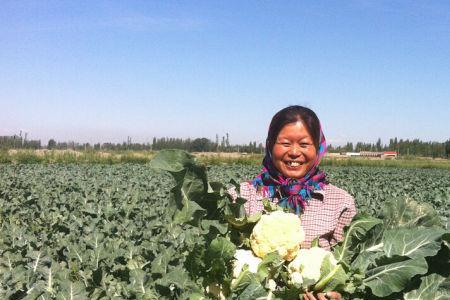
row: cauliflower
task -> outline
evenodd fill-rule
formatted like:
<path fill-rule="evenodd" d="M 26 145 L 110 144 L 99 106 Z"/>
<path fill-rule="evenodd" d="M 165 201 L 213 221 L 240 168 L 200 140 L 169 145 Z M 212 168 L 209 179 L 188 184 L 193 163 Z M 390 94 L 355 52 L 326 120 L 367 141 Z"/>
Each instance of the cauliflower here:
<path fill-rule="evenodd" d="M 235 254 L 234 256 L 236 260 L 234 261 L 233 266 L 233 278 L 237 278 L 240 274 L 245 264 L 249 265 L 248 266 L 248 270 L 253 273 L 256 273 L 258 268 L 259 263 L 262 261 L 261 258 L 257 257 L 254 256 L 251 250 L 238 249 Z"/>
<path fill-rule="evenodd" d="M 295 272 L 290 272 L 290 279 L 291 283 L 298 286 L 303 284 L 303 278 L 300 272 L 297 272 L 293 271 Z"/>
<path fill-rule="evenodd" d="M 291 283 L 298 285 L 302 285 L 306 287 L 312 286 L 318 282 L 324 274 L 321 274 L 321 268 L 322 264 L 325 259 L 329 259 L 332 265 L 336 267 L 337 262 L 331 252 L 327 251 L 322 248 L 318 247 L 313 247 L 309 249 L 300 249 L 297 256 L 288 266 L 288 271 L 290 275 Z"/>
<path fill-rule="evenodd" d="M 268 287 L 270 291 L 275 291 L 277 287 L 277 286 L 276 282 L 272 279 L 269 279 L 267 284 L 267 288 Z"/>
<path fill-rule="evenodd" d="M 300 218 L 294 214 L 281 211 L 275 211 L 269 214 L 261 216 L 260 221 L 255 226 L 250 237 L 250 242 L 252 250 L 257 256 L 262 258 L 267 254 L 276 250 L 284 260 L 289 261 L 293 260 L 296 256 L 301 244 L 305 239 L 305 234 L 301 226 Z"/>

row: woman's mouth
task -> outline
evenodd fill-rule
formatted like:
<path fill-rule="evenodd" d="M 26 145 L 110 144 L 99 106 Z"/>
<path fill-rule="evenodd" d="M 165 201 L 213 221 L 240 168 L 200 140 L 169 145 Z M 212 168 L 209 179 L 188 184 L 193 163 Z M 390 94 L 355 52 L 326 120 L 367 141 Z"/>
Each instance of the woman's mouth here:
<path fill-rule="evenodd" d="M 286 162 L 285 163 L 285 164 L 292 168 L 294 168 L 298 167 L 302 165 L 302 163 L 297 161 L 288 161 Z"/>

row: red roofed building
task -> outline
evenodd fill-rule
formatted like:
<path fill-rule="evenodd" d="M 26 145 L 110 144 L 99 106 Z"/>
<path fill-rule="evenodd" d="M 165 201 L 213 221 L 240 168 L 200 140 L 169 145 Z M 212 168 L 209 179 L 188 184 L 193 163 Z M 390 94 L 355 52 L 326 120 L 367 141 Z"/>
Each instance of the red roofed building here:
<path fill-rule="evenodd" d="M 384 151 L 381 157 L 382 158 L 397 158 L 398 154 L 396 151 Z"/>

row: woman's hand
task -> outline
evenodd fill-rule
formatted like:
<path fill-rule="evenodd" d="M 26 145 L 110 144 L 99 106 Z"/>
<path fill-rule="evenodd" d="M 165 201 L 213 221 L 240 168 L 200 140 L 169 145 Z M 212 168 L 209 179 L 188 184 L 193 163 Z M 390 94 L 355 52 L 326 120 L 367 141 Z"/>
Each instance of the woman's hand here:
<path fill-rule="evenodd" d="M 337 292 L 331 291 L 330 292 L 324 293 L 317 293 L 316 296 L 311 293 L 312 292 L 307 292 L 305 295 L 305 299 L 308 300 L 326 300 L 330 299 L 341 300 L 342 298 L 341 294 Z"/>

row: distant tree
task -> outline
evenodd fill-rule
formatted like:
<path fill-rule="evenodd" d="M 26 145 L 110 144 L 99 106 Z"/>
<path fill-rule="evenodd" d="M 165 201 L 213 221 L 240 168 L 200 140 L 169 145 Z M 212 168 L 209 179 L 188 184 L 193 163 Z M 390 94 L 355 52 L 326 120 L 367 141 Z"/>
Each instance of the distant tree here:
<path fill-rule="evenodd" d="M 347 142 L 346 146 L 344 148 L 346 152 L 353 152 L 354 150 L 353 143 L 351 142 Z"/>
<path fill-rule="evenodd" d="M 209 139 L 205 138 L 196 138 L 198 139 L 194 139 L 191 146 L 192 151 L 197 152 L 205 152 L 210 150 L 211 141 Z"/>
<path fill-rule="evenodd" d="M 258 153 L 259 151 L 262 155 L 263 154 L 264 148 L 263 144 L 261 143 L 259 143 L 258 148 Z"/>
<path fill-rule="evenodd" d="M 445 157 L 448 159 L 450 155 L 450 139 L 446 141 L 445 144 Z"/>
<path fill-rule="evenodd" d="M 382 149 L 381 142 L 381 138 L 378 138 L 377 142 L 376 143 L 376 151 L 381 151 Z"/>
<path fill-rule="evenodd" d="M 215 151 L 218 152 L 219 142 L 219 136 L 220 135 L 216 134 L 215 141 Z"/>
<path fill-rule="evenodd" d="M 56 148 L 56 144 L 57 144 L 55 140 L 54 139 L 50 139 L 48 142 L 47 147 L 47 149 L 54 149 Z"/>

